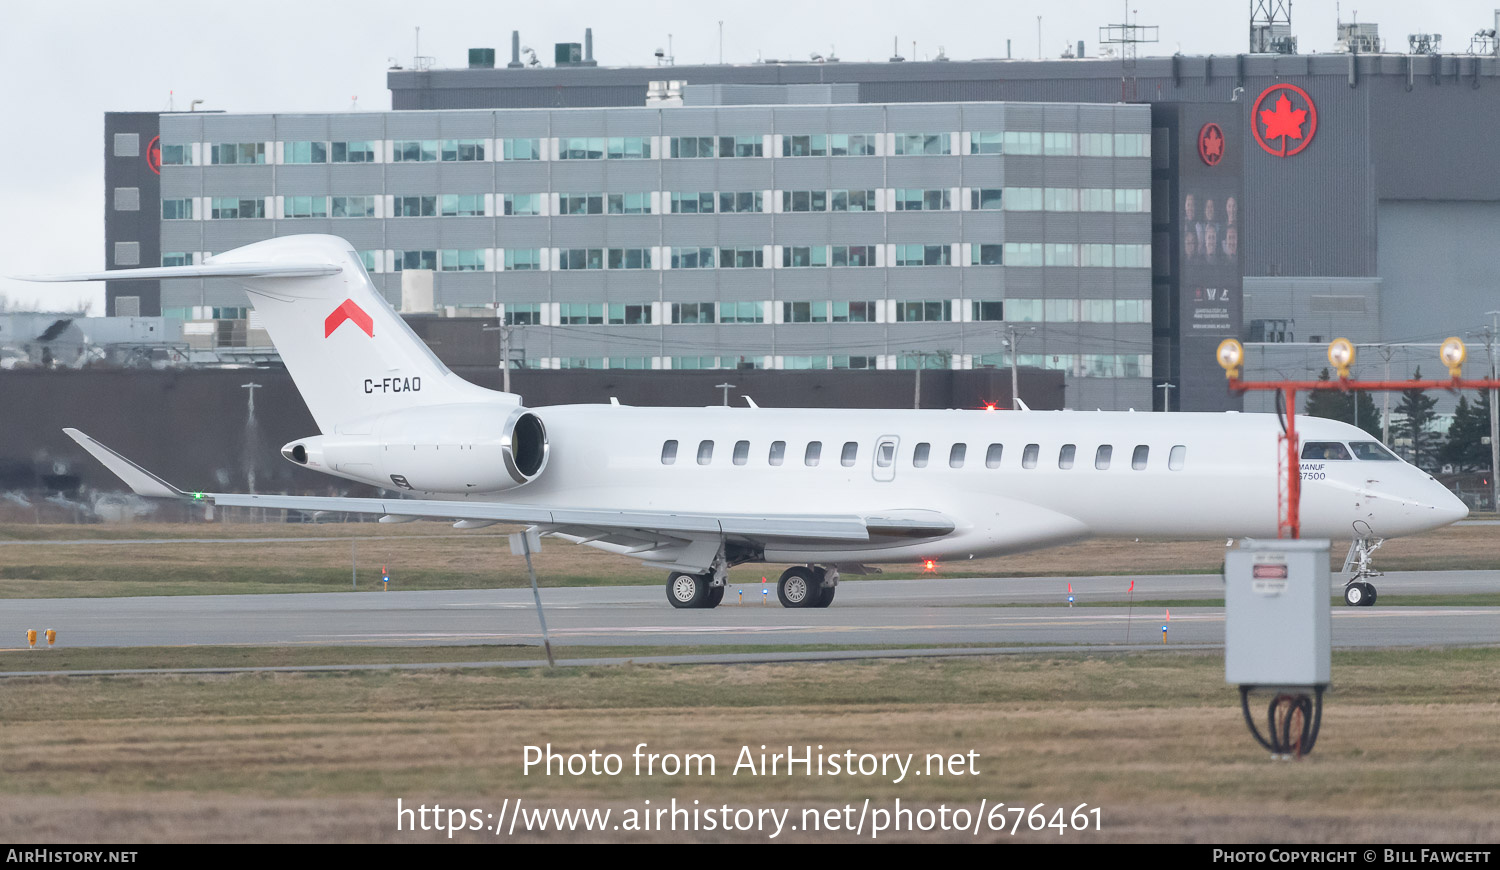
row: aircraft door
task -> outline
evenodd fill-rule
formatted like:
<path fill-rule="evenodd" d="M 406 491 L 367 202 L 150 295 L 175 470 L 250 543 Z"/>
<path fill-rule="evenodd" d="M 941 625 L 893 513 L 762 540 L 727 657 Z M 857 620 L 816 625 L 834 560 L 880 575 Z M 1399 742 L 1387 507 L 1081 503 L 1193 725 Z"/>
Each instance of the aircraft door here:
<path fill-rule="evenodd" d="M 894 479 L 899 440 L 898 436 L 882 436 L 878 439 L 873 455 L 873 476 L 875 480 L 887 482 Z"/>

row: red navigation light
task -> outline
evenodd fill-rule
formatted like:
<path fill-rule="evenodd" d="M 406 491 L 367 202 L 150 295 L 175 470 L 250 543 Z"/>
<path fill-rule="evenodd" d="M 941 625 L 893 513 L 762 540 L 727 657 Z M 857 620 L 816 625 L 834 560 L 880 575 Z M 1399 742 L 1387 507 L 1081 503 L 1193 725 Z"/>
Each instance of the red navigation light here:
<path fill-rule="evenodd" d="M 936 573 L 938 566 L 936 561 L 931 559 L 923 560 L 923 573 Z"/>
<path fill-rule="evenodd" d="M 984 410 L 992 412 L 997 409 L 997 403 L 993 402 L 984 402 Z"/>

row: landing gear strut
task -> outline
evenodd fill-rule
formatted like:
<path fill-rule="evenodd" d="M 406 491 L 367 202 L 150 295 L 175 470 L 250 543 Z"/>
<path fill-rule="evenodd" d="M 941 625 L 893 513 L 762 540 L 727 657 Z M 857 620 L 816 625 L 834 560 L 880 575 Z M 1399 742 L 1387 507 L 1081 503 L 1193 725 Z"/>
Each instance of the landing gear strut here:
<path fill-rule="evenodd" d="M 1351 572 L 1351 578 L 1346 582 L 1344 597 L 1347 606 L 1373 606 L 1377 598 L 1377 591 L 1374 585 L 1366 581 L 1371 577 L 1382 576 L 1382 572 L 1375 570 L 1372 563 L 1373 554 L 1384 542 L 1383 538 L 1375 536 L 1369 526 L 1361 521 L 1355 524 L 1356 536 L 1353 540 L 1342 571 Z"/>
<path fill-rule="evenodd" d="M 792 608 L 828 607 L 834 599 L 838 580 L 837 568 L 822 568 L 815 566 L 797 566 L 787 569 L 779 578 L 777 587 L 778 597 L 783 607 Z"/>

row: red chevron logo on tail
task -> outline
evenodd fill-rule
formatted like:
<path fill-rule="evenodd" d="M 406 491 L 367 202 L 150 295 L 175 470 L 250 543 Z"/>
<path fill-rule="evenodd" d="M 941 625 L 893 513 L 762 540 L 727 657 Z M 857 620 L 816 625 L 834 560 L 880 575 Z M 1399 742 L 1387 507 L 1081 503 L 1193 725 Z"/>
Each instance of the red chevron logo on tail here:
<path fill-rule="evenodd" d="M 368 335 L 373 338 L 373 318 L 350 299 L 347 299 L 325 318 L 325 338 L 329 337 L 344 321 L 351 321 Z"/>

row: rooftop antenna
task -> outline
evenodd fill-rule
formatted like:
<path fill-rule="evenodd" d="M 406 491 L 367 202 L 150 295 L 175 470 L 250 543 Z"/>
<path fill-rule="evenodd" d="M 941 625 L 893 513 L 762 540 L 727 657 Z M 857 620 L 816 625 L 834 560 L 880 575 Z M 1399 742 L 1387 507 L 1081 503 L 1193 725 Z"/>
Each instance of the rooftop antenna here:
<path fill-rule="evenodd" d="M 357 105 L 358 95 L 352 95 L 351 102 L 350 111 L 357 111 Z"/>
<path fill-rule="evenodd" d="M 1153 44 L 1159 42 L 1158 26 L 1143 26 L 1132 22 L 1131 14 L 1139 11 L 1130 9 L 1127 2 L 1124 11 L 1125 19 L 1123 24 L 1109 24 L 1100 28 L 1100 43 L 1120 46 L 1121 65 L 1121 102 L 1132 102 L 1137 101 L 1136 46 L 1140 44 Z"/>
<path fill-rule="evenodd" d="M 889 58 L 890 62 L 898 62 L 905 61 L 903 57 L 899 55 L 899 36 L 893 36 L 893 52 L 891 57 Z"/>
<path fill-rule="evenodd" d="M 723 20 L 718 20 L 719 40 L 719 52 L 718 61 L 721 66 L 724 62 L 723 55 Z"/>
<path fill-rule="evenodd" d="M 1250 0 L 1249 52 L 1255 53 L 1296 54 L 1296 38 L 1291 35 L 1291 14 L 1292 0 Z"/>

